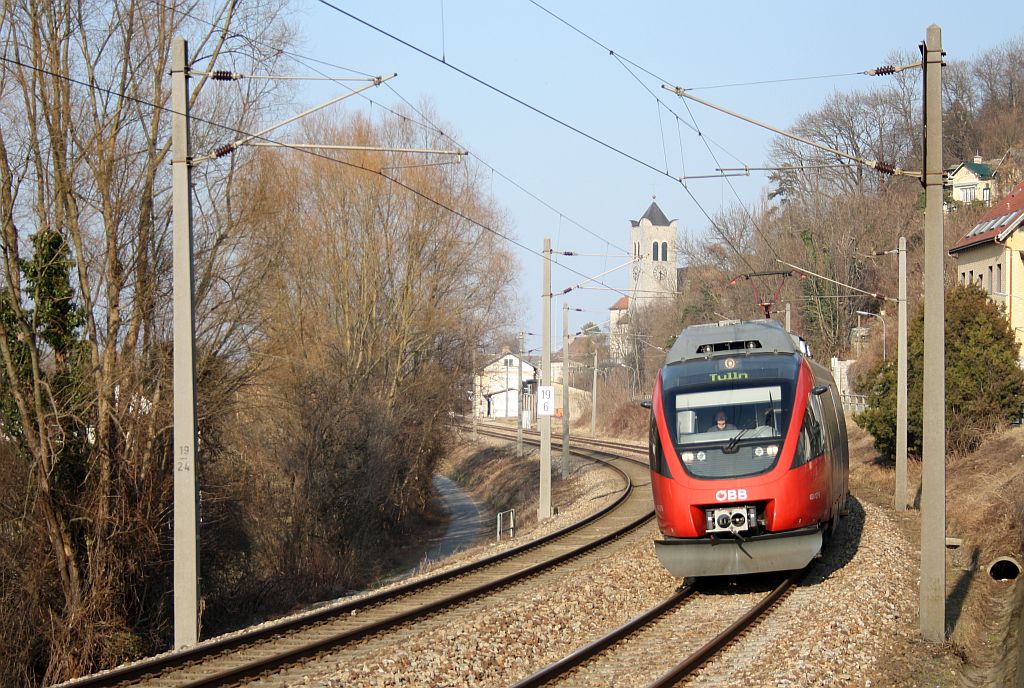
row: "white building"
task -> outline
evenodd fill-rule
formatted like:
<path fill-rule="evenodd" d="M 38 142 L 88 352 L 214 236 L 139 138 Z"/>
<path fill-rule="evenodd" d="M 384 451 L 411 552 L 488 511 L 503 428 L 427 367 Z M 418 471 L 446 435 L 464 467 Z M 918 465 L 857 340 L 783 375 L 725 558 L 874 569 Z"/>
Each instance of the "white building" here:
<path fill-rule="evenodd" d="M 518 386 L 520 358 L 514 354 L 507 352 L 486 365 L 474 378 L 474 410 L 479 417 L 503 418 L 514 418 L 518 415 L 521 394 Z M 522 363 L 522 378 L 524 383 L 535 379 L 536 373 L 535 367 L 524 359 Z"/>
<path fill-rule="evenodd" d="M 620 361 L 624 360 L 627 352 L 628 336 L 628 326 L 629 320 L 628 315 L 630 298 L 624 295 L 609 308 L 609 353 L 613 360 Z"/>

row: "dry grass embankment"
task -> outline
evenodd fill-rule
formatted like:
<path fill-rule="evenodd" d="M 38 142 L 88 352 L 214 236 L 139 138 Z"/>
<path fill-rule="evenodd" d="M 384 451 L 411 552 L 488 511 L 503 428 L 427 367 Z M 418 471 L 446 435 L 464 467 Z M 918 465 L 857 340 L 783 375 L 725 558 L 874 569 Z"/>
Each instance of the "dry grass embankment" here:
<path fill-rule="evenodd" d="M 956 652 L 965 659 L 962 680 L 964 686 L 1024 685 L 1024 582 L 1019 577 L 1016 581 L 994 580 L 988 570 L 991 563 L 1004 556 L 1024 563 L 1024 428 L 1014 427 L 994 433 L 977 451 L 965 456 L 947 456 L 946 491 L 947 536 L 963 541 L 959 547 L 947 550 L 947 636 Z M 850 422 L 851 487 L 858 498 L 886 507 L 906 538 L 920 546 L 920 461 L 910 460 L 908 467 L 908 511 L 900 512 L 894 510 L 895 466 L 879 460 L 870 435 Z"/>

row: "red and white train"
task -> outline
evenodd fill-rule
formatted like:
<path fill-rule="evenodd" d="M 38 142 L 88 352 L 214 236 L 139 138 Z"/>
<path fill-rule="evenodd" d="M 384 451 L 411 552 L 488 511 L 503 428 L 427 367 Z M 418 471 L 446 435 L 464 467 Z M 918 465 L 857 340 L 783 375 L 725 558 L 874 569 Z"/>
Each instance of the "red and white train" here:
<path fill-rule="evenodd" d="M 848 488 L 848 448 L 845 418 L 832 374 L 812 358 L 803 340 L 789 333 L 775 320 L 758 320 L 686 327 L 671 349 L 652 392 L 649 454 L 656 514 L 663 539 L 655 541 L 658 558 L 673 575 L 685 578 L 801 569 L 820 553 L 823 543 L 847 508 Z"/>

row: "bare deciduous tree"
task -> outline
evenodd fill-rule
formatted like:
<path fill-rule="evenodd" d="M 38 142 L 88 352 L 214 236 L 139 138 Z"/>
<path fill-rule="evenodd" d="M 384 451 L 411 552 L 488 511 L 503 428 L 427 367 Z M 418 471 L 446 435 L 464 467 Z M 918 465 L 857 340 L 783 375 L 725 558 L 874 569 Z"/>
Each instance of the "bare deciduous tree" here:
<path fill-rule="evenodd" d="M 13 555 L 0 582 L 4 614 L 0 671 L 18 685 L 61 680 L 165 646 L 170 473 L 168 469 L 169 309 L 169 47 L 174 34 L 187 35 L 211 64 L 273 64 L 280 35 L 272 3 L 240 21 L 235 3 L 166 5 L 136 0 L 112 2 L 11 0 L 0 8 L 0 38 L 6 47 L 0 77 L 0 239 L 4 253 L 0 257 L 0 382 L 9 474 L 20 479 L 4 483 L 4 520 L 3 557 Z M 197 230 L 202 375 L 219 369 L 217 383 L 203 387 L 214 398 L 229 389 L 239 372 L 222 363 L 240 341 L 239 332 L 226 327 L 224 285 L 242 288 L 229 251 L 239 228 L 230 209 L 212 216 L 201 212 Z M 238 128 L 252 123 L 251 95 L 200 99 L 201 79 L 192 94 L 197 120 Z M 227 207 L 233 171 L 227 162 L 197 182 L 198 199 Z M 204 146 L 217 126 L 199 124 L 194 130 L 197 145 Z M 199 420 L 215 437 L 216 414 Z M 228 404 L 205 405 L 220 413 Z"/>
<path fill-rule="evenodd" d="M 292 553 L 288 565 L 312 587 L 327 591 L 360 580 L 355 554 L 377 552 L 411 526 L 411 517 L 425 512 L 432 494 L 431 477 L 442 452 L 449 411 L 462 411 L 471 351 L 507 317 L 503 310 L 514 267 L 507 245 L 496 233 L 505 230 L 474 169 L 449 157 L 422 157 L 366 151 L 339 156 L 280 151 L 263 155 L 250 178 L 254 203 L 263 204 L 247 255 L 271 266 L 262 288 L 261 352 L 266 367 L 253 393 L 267 399 L 265 414 L 254 414 L 252 423 L 283 426 L 281 435 L 255 437 L 248 446 L 254 462 L 271 462 L 265 470 L 290 486 L 289 524 L 277 546 Z M 304 135 L 310 140 L 380 147 L 449 148 L 440 135 L 415 127 L 408 118 L 377 124 L 355 114 L 340 122 L 322 117 L 307 124 Z M 352 563 L 347 571 L 329 563 L 340 560 Z"/>

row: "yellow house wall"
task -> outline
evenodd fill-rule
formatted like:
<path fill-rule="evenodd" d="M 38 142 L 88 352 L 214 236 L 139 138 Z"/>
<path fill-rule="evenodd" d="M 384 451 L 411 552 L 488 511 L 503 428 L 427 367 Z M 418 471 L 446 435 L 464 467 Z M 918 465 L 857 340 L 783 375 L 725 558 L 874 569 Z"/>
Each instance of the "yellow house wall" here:
<path fill-rule="evenodd" d="M 1013 329 L 1019 344 L 1024 344 L 1024 262 L 1022 262 L 1020 251 L 1024 250 L 1024 238 L 1019 231 L 1014 231 L 1010 236 L 1004 249 L 1004 266 L 1009 266 L 1009 270 L 1005 278 L 1007 281 L 1003 288 L 1009 295 L 1006 306 L 1008 312 L 1010 325 Z"/>
<path fill-rule="evenodd" d="M 1018 253 L 1018 249 L 1024 249 L 1024 240 L 1014 231 L 1006 245 L 990 242 L 956 253 L 958 283 L 963 284 L 970 283 L 973 272 L 973 283 L 988 293 L 991 300 L 1002 305 L 1019 344 L 1024 343 L 1024 267 Z M 1002 265 L 1002 286 L 997 283 L 997 265 Z M 988 270 L 991 266 L 993 273 L 991 289 L 988 280 Z"/>

